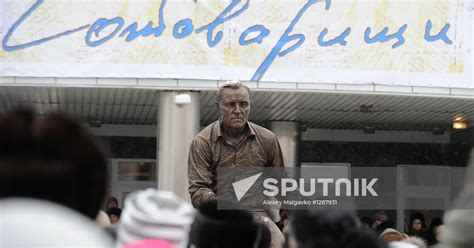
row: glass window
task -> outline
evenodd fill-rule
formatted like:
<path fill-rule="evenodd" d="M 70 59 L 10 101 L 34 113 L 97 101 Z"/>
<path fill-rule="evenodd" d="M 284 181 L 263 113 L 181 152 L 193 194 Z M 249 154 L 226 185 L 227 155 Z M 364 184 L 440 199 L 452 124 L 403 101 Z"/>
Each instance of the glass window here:
<path fill-rule="evenodd" d="M 156 181 L 156 162 L 130 161 L 119 161 L 117 165 L 118 175 L 118 181 Z"/>

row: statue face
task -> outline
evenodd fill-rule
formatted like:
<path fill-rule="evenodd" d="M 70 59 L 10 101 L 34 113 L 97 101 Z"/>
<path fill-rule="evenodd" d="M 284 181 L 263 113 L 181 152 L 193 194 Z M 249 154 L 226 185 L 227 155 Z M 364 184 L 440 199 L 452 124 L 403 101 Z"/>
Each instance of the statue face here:
<path fill-rule="evenodd" d="M 234 89 L 228 88 L 224 89 L 223 94 L 218 106 L 218 110 L 223 123 L 227 128 L 232 129 L 241 129 L 246 123 L 248 119 L 250 111 L 250 97 L 248 92 L 245 88 L 241 87 L 242 88 Z"/>

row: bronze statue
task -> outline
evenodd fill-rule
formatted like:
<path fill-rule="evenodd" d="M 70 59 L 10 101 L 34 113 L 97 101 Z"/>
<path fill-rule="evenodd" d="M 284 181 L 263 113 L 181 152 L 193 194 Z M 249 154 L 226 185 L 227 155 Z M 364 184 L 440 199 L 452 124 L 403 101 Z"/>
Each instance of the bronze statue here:
<path fill-rule="evenodd" d="M 284 167 L 284 161 L 279 143 L 274 133 L 260 126 L 248 121 L 251 105 L 250 89 L 246 86 L 237 81 L 229 81 L 219 89 L 216 95 L 216 102 L 220 118 L 202 130 L 191 143 L 188 162 L 188 169 L 189 191 L 192 203 L 196 207 L 204 200 L 216 198 L 216 168 L 221 167 Z M 252 213 L 257 221 L 265 224 L 272 233 L 272 247 L 281 247 L 284 240 L 283 236 L 266 211 L 259 209 L 253 209 Z"/>

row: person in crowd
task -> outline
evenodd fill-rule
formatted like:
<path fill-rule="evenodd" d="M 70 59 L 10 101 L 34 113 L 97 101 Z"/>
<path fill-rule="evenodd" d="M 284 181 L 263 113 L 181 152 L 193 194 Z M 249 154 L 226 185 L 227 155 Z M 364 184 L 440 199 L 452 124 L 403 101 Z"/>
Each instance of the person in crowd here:
<path fill-rule="evenodd" d="M 384 222 L 388 220 L 388 216 L 386 212 L 382 210 L 383 211 L 378 211 L 374 214 L 373 219 L 373 223 L 372 228 L 374 229 L 379 225 Z"/>
<path fill-rule="evenodd" d="M 406 239 L 403 234 L 399 232 L 395 229 L 391 228 L 386 228 L 379 236 L 380 239 L 386 241 L 386 242 L 401 241 Z"/>
<path fill-rule="evenodd" d="M 436 243 L 436 244 L 442 240 L 445 232 L 445 226 L 443 225 L 439 225 L 436 229 L 435 233 Z"/>
<path fill-rule="evenodd" d="M 226 205 L 226 210 L 218 210 L 218 202 L 216 199 L 209 199 L 201 203 L 198 207 L 198 211 L 191 227 L 190 236 L 190 241 L 191 247 L 202 248 L 206 248 L 210 247 L 217 248 L 269 248 L 271 241 L 271 235 L 266 225 L 255 221 L 252 214 L 249 210 L 242 208 L 236 203 L 220 199 L 219 204 Z"/>
<path fill-rule="evenodd" d="M 409 222 L 408 235 L 410 236 L 414 236 L 426 239 L 426 235 L 425 230 L 426 228 L 425 217 L 422 213 L 418 212 L 417 212 L 410 215 Z"/>
<path fill-rule="evenodd" d="M 115 197 L 109 197 L 106 202 L 105 208 L 106 212 L 108 209 L 115 208 L 119 208 L 119 204 L 117 198 Z"/>
<path fill-rule="evenodd" d="M 72 209 L 50 201 L 46 201 L 38 198 L 16 197 L 0 198 L 0 247 L 5 248 L 71 248 L 75 247 L 88 248 L 113 248 L 114 244 L 107 234 L 91 220 L 80 213 Z"/>
<path fill-rule="evenodd" d="M 119 222 L 122 211 L 120 208 L 114 207 L 109 209 L 108 209 L 106 213 L 107 213 L 108 217 L 109 215 L 110 222 L 112 225 L 117 223 Z"/>
<path fill-rule="evenodd" d="M 391 229 L 395 229 L 395 222 L 393 220 L 387 219 L 389 220 L 385 221 L 378 225 L 376 227 L 374 230 L 377 235 L 379 235 L 385 230 L 391 228 Z"/>
<path fill-rule="evenodd" d="M 280 220 L 281 219 L 279 223 L 279 227 L 283 234 L 286 234 L 288 232 L 289 224 L 289 220 L 288 213 L 286 211 L 282 210 L 279 211 L 280 216 Z"/>
<path fill-rule="evenodd" d="M 291 229 L 295 238 L 298 248 L 328 248 L 337 247 L 354 248 L 358 247 L 363 248 L 368 248 L 385 247 L 385 244 L 370 233 L 363 231 L 360 227 L 356 218 L 352 213 L 340 210 L 307 210 L 295 211 L 292 216 Z"/>
<path fill-rule="evenodd" d="M 175 247 L 180 248 L 187 247 L 189 234 L 191 225 L 194 219 L 195 211 L 191 204 L 181 199 L 175 193 L 168 191 L 164 191 L 150 188 L 145 190 L 134 192 L 126 198 L 122 215 L 120 220 L 117 225 L 116 234 L 118 246 L 122 246 L 138 248 L 143 247 L 161 247 L 159 246 L 146 246 L 148 245 L 162 243 L 162 244 L 169 243 Z"/>
<path fill-rule="evenodd" d="M 196 208 L 203 200 L 215 199 L 217 190 L 216 171 L 218 167 L 246 167 L 250 168 L 277 167 L 284 167 L 284 160 L 278 140 L 274 133 L 260 126 L 248 121 L 251 105 L 250 89 L 246 86 L 237 81 L 230 81 L 218 89 L 216 96 L 216 103 L 220 118 L 205 128 L 195 137 L 190 146 L 188 161 L 188 171 L 189 191 L 192 203 Z M 281 247 L 284 240 L 282 233 L 273 221 L 271 212 L 260 209 L 252 209 L 253 214 L 257 221 L 266 225 L 272 234 L 272 247 Z M 230 177 L 228 183 L 220 182 L 221 185 L 232 183 Z"/>
<path fill-rule="evenodd" d="M 453 204 L 452 209 L 446 212 L 443 218 L 445 228 L 441 228 L 444 232 L 441 237 L 440 241 L 436 246 L 436 248 L 446 248 L 469 247 L 474 247 L 474 237 L 473 233 L 474 227 L 474 149 L 471 149 L 470 156 L 470 161 L 468 166 L 466 169 L 464 185 L 459 195 Z"/>
<path fill-rule="evenodd" d="M 44 211 L 44 218 L 39 217 L 24 227 L 24 234 L 20 229 L 17 235 L 28 240 L 28 229 L 33 228 L 38 232 L 49 237 L 52 233 L 46 233 L 50 224 L 46 216 L 50 217 L 51 223 L 57 222 L 62 228 L 69 227 L 79 233 L 88 233 L 95 237 L 92 233 L 102 233 L 100 228 L 92 222 L 97 216 L 105 194 L 107 169 L 105 157 L 91 134 L 76 120 L 66 115 L 58 113 L 47 114 L 40 118 L 30 109 L 20 109 L 7 114 L 0 120 L 0 198 L 4 204 L 10 205 L 13 200 L 15 207 L 10 210 L 23 209 L 24 204 L 30 204 L 30 209 L 35 209 L 41 205 L 41 211 Z M 46 240 L 36 240 L 45 247 L 68 247 L 59 245 L 52 239 Z M 50 213 L 55 211 L 71 218 L 53 218 Z M 24 218 L 19 215 L 8 215 L 9 218 L 18 217 L 16 223 L 21 223 Z M 70 236 L 63 236 L 63 241 L 75 242 Z M 35 247 L 35 240 L 31 239 L 29 244 L 23 247 Z M 4 234 L 14 229 L 14 225 L 2 230 Z M 95 240 L 102 244 L 107 243 L 107 237 L 105 233 L 102 241 Z M 1 210 L 6 217 L 8 211 Z M 42 214 L 38 211 L 33 210 L 37 215 Z M 0 247 L 14 247 L 7 245 Z M 18 198 L 26 200 L 14 200 Z M 0 218 L 2 222 L 7 220 Z M 1 222 L 0 226 L 5 227 Z"/>
<path fill-rule="evenodd" d="M 442 218 L 438 217 L 435 218 L 433 218 L 426 232 L 426 238 L 429 246 L 435 245 L 438 241 L 436 237 L 436 233 L 439 226 L 444 224 Z"/>
<path fill-rule="evenodd" d="M 361 226 L 362 230 L 366 231 L 370 231 L 372 230 L 373 222 L 373 221 L 370 217 L 364 216 L 360 218 Z"/>

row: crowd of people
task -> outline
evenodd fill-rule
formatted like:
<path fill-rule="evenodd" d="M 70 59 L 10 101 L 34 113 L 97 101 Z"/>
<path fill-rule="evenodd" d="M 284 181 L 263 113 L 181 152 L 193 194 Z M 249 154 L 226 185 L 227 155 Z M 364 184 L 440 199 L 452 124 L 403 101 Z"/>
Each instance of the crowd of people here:
<path fill-rule="evenodd" d="M 359 219 L 362 225 L 362 229 L 366 231 L 372 231 L 381 239 L 388 243 L 401 241 L 407 243 L 411 243 L 415 244 L 419 247 L 430 247 L 436 245 L 441 239 L 444 229 L 443 221 L 441 217 L 436 217 L 431 220 L 429 227 L 427 227 L 424 215 L 420 212 L 416 212 L 410 215 L 405 232 L 401 232 L 396 230 L 394 221 L 390 219 L 385 211 L 378 211 L 372 218 L 365 216 Z"/>
<path fill-rule="evenodd" d="M 111 198 L 107 201 L 105 209 L 101 209 L 105 196 L 107 169 L 105 156 L 95 139 L 80 123 L 63 114 L 50 114 L 39 118 L 29 109 L 12 112 L 0 120 L 0 220 L 1 231 L 0 247 L 124 247 L 128 248 L 163 247 L 229 248 L 258 247 L 271 247 L 271 232 L 264 223 L 256 221 L 250 210 L 242 208 L 233 202 L 227 202 L 228 206 L 236 205 L 232 210 L 219 210 L 216 198 L 204 201 L 194 208 L 187 199 L 182 199 L 172 192 L 150 189 L 130 193 L 121 209 L 116 198 Z M 383 210 L 373 216 L 358 218 L 355 212 L 338 210 L 307 210 L 281 212 L 280 228 L 285 237 L 284 247 L 294 248 L 319 247 L 323 248 L 342 247 L 366 248 L 377 247 L 426 247 L 434 245 L 438 247 L 474 247 L 474 216 L 472 210 L 454 210 L 447 213 L 445 225 L 442 218 L 433 218 L 428 226 L 425 218 L 420 212 L 410 215 L 409 228 L 405 233 L 395 229 L 394 224 Z M 468 180 L 458 204 L 474 201 L 470 182 Z"/>

